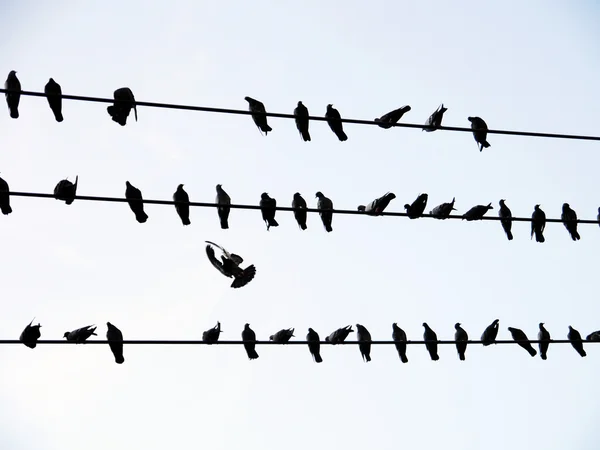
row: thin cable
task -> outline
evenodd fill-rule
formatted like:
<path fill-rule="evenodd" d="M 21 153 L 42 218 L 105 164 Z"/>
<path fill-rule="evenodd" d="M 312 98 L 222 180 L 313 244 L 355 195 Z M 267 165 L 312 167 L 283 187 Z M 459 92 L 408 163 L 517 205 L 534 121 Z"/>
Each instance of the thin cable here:
<path fill-rule="evenodd" d="M 152 102 L 135 101 L 136 106 L 141 106 L 171 109 L 216 113 L 246 115 L 252 114 L 278 118 L 290 119 L 294 119 L 297 117 L 292 114 L 251 112 L 247 110 L 242 110 L 199 106 L 183 105 Z M 488 134 L 496 134 L 560 139 L 583 140 L 600 141 L 600 136 L 578 135 L 537 132 L 506 130 L 498 130 L 488 129 Z M 126 102 L 114 99 L 61 94 L 62 99 L 81 101 L 107 103 Z M 370 120 L 352 119 L 342 118 L 333 120 L 345 123 L 364 125 L 378 125 L 381 123 Z M 435 130 L 465 132 L 472 133 L 472 128 L 440 126 Z M 394 124 L 387 124 L 394 127 L 413 128 L 423 129 L 425 124 L 403 123 L 396 123 Z M 46 93 L 29 91 L 19 91 L 21 95 L 29 96 L 46 97 Z M 324 121 L 331 120 L 324 117 L 318 116 L 308 116 L 309 120 L 316 121 Z M 0 93 L 15 92 L 14 90 L 0 89 Z"/>

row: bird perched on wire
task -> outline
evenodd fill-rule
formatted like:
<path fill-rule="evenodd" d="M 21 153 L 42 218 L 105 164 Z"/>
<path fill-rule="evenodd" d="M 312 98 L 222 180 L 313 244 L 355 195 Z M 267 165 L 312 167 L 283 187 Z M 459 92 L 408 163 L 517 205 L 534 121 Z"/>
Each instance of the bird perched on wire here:
<path fill-rule="evenodd" d="M 534 211 L 532 215 L 531 228 L 531 239 L 535 235 L 537 242 L 541 243 L 545 242 L 545 237 L 544 239 L 543 233 L 546 223 L 546 217 L 545 212 L 541 209 L 539 204 L 534 206 Z"/>
<path fill-rule="evenodd" d="M 580 332 L 571 326 L 569 326 L 568 340 L 570 341 L 573 348 L 578 352 L 581 357 L 586 357 L 586 353 L 583 347 L 583 343 Z"/>
<path fill-rule="evenodd" d="M 425 329 L 423 336 L 425 342 L 425 345 L 429 353 L 432 360 L 438 362 L 439 358 L 437 351 L 437 341 L 438 341 L 436 333 L 429 327 L 427 323 L 422 324 Z"/>
<path fill-rule="evenodd" d="M 76 180 L 74 184 L 67 179 L 62 180 L 55 186 L 54 193 L 54 198 L 58 200 L 63 200 L 68 205 L 72 204 L 75 198 L 78 182 L 78 176 L 76 176 Z"/>
<path fill-rule="evenodd" d="M 294 110 L 295 120 L 296 126 L 303 141 L 312 141 L 309 133 L 309 114 L 308 110 L 304 104 L 300 100 Z"/>
<path fill-rule="evenodd" d="M 303 198 L 300 193 L 295 193 L 293 197 L 292 208 L 295 208 L 294 212 L 294 216 L 301 230 L 306 230 L 307 228 L 306 221 L 307 223 L 307 203 Z"/>
<path fill-rule="evenodd" d="M 530 356 L 535 357 L 537 353 L 535 349 L 533 348 L 526 335 L 522 330 L 510 327 L 508 327 L 508 331 L 511 333 L 513 340 L 517 342 L 519 346 L 526 350 L 530 355 Z"/>
<path fill-rule="evenodd" d="M 145 223 L 149 216 L 145 213 L 142 194 L 140 190 L 134 186 L 128 181 L 126 181 L 126 187 L 125 196 L 127 200 L 129 206 L 136 218 L 139 223 Z"/>
<path fill-rule="evenodd" d="M 338 110 L 334 108 L 332 104 L 328 104 L 326 112 L 325 117 L 330 128 L 340 141 L 346 141 L 348 138 L 343 129 L 343 122 L 341 122 L 341 116 Z"/>
<path fill-rule="evenodd" d="M 33 349 L 37 346 L 37 341 L 41 336 L 40 327 L 41 329 L 41 324 L 36 325 L 32 325 L 34 319 L 25 328 L 22 332 L 19 339 L 21 343 L 22 343 L 29 348 Z"/>
<path fill-rule="evenodd" d="M 5 215 L 12 213 L 12 209 L 10 205 L 10 196 L 9 194 L 10 190 L 8 184 L 4 179 L 0 178 L 0 211 Z"/>
<path fill-rule="evenodd" d="M 434 131 L 440 127 L 441 127 L 444 113 L 448 110 L 442 103 L 430 116 L 427 120 L 424 127 L 421 129 L 424 131 L 430 132 Z"/>
<path fill-rule="evenodd" d="M 216 199 L 216 204 L 218 204 L 217 210 L 220 222 L 221 229 L 228 229 L 228 219 L 230 212 L 231 197 L 224 191 L 221 184 L 216 184 L 216 191 L 217 192 Z"/>
<path fill-rule="evenodd" d="M 500 221 L 503 228 L 506 234 L 508 241 L 513 240 L 513 236 L 511 231 L 512 225 L 512 214 L 510 209 L 506 206 L 504 198 L 499 201 L 500 206 L 498 214 L 501 219 Z"/>
<path fill-rule="evenodd" d="M 349 334 L 349 333 L 354 332 L 351 325 L 347 325 L 349 326 L 337 329 L 324 339 L 325 341 L 335 345 L 345 341 Z"/>
<path fill-rule="evenodd" d="M 250 265 L 243 269 L 239 265 L 244 261 L 241 256 L 228 252 L 222 247 L 210 241 L 204 241 L 210 245 L 206 245 L 206 253 L 211 264 L 226 277 L 234 279 L 231 285 L 232 288 L 240 288 L 248 284 L 255 277 L 256 269 L 254 265 Z M 221 261 L 216 258 L 214 249 L 210 246 L 214 246 L 222 250 Z"/>
<path fill-rule="evenodd" d="M 396 198 L 395 193 L 389 192 L 374 200 L 365 206 L 366 205 L 359 205 L 357 209 L 362 212 L 364 212 L 368 215 L 375 216 L 381 215 L 387 207 L 392 200 Z"/>
<path fill-rule="evenodd" d="M 428 194 L 422 193 L 410 204 L 405 204 L 404 207 L 406 211 L 409 218 L 414 219 L 421 217 L 426 207 L 427 202 L 428 198 Z"/>
<path fill-rule="evenodd" d="M 447 203 L 443 203 L 437 206 L 430 211 L 430 214 L 437 219 L 444 220 L 448 218 L 452 211 L 457 210 L 454 208 L 455 200 L 454 196 L 452 202 Z"/>
<path fill-rule="evenodd" d="M 249 360 L 253 360 L 259 358 L 259 356 L 255 349 L 256 335 L 254 331 L 250 327 L 248 323 L 246 323 L 243 330 L 241 334 L 242 340 L 246 342 L 243 344 L 249 359 Z"/>
<path fill-rule="evenodd" d="M 293 337 L 294 328 L 290 328 L 292 329 L 283 329 L 270 336 L 269 339 L 275 343 L 285 344 L 286 343 Z"/>
<path fill-rule="evenodd" d="M 393 124 L 397 123 L 401 119 L 403 115 L 411 110 L 411 108 L 408 104 L 399 108 L 389 112 L 385 114 L 379 118 L 375 118 L 373 122 L 378 122 L 378 126 L 382 128 L 387 129 L 392 128 Z"/>
<path fill-rule="evenodd" d="M 333 213 L 331 212 L 333 209 L 333 203 L 329 198 L 325 197 L 323 193 L 319 191 L 315 196 L 318 199 L 317 204 L 317 209 L 319 209 L 319 213 L 324 226 L 327 232 L 332 232 L 332 221 Z"/>
<path fill-rule="evenodd" d="M 499 328 L 499 319 L 495 319 L 484 331 L 481 337 L 482 345 L 484 346 L 488 346 L 495 342 L 498 334 Z"/>
<path fill-rule="evenodd" d="M 364 362 L 370 362 L 371 360 L 370 354 L 371 348 L 371 344 L 372 340 L 369 331 L 363 326 L 359 324 L 356 324 L 357 330 L 357 340 L 359 343 L 359 349 Z"/>
<path fill-rule="evenodd" d="M 468 210 L 463 216 L 463 220 L 472 221 L 481 220 L 488 210 L 493 209 L 491 203 L 486 206 L 484 205 L 477 205 Z"/>
<path fill-rule="evenodd" d="M 261 193 L 261 199 L 259 204 L 261 211 L 263 221 L 266 223 L 267 231 L 269 231 L 270 227 L 278 227 L 279 225 L 275 219 L 276 209 L 276 199 L 272 198 L 266 193 Z"/>
<path fill-rule="evenodd" d="M 175 209 L 181 220 L 183 225 L 186 226 L 191 224 L 189 217 L 189 197 L 187 193 L 183 188 L 184 184 L 179 184 L 176 191 L 173 195 L 173 201 L 182 203 L 175 203 Z"/>
<path fill-rule="evenodd" d="M 487 136 L 487 132 L 488 128 L 486 122 L 482 118 L 478 117 L 468 117 L 468 119 L 471 123 L 471 127 L 473 131 L 473 135 L 476 142 L 481 152 L 483 148 L 487 148 L 491 146 L 486 140 Z"/>
<path fill-rule="evenodd" d="M 267 123 L 267 116 L 259 113 L 266 113 L 265 107 L 263 103 L 248 96 L 246 96 L 245 99 L 249 105 L 249 111 L 252 112 L 252 118 L 255 124 L 258 128 L 260 132 L 264 132 L 266 137 L 266 135 L 273 130 Z"/>
<path fill-rule="evenodd" d="M 69 331 L 65 332 L 63 337 L 72 342 L 81 343 L 87 340 L 90 336 L 94 335 L 98 336 L 95 332 L 97 326 L 92 325 L 86 326 L 69 332 Z"/>
<path fill-rule="evenodd" d="M 8 106 L 11 118 L 16 119 L 19 117 L 18 107 L 19 105 L 21 93 L 21 85 L 16 75 L 17 71 L 11 70 L 5 82 L 4 88 L 7 90 L 11 90 L 13 92 L 5 92 L 6 101 Z"/>
<path fill-rule="evenodd" d="M 576 241 L 580 239 L 580 236 L 577 230 L 577 215 L 575 211 L 571 209 L 569 203 L 563 203 L 562 210 L 561 219 L 565 227 L 571 236 L 572 240 Z"/>
<path fill-rule="evenodd" d="M 45 86 L 44 92 L 45 92 L 49 106 L 53 113 L 57 122 L 63 122 L 62 107 L 62 93 L 61 86 L 52 79 L 54 78 L 50 78 L 48 82 Z"/>
<path fill-rule="evenodd" d="M 132 109 L 134 110 L 135 118 L 137 123 L 137 111 L 135 99 L 131 89 L 127 87 L 116 89 L 113 95 L 115 101 L 113 105 L 107 107 L 108 114 L 113 118 L 111 119 L 122 126 L 126 126 L 127 119 Z"/>
<path fill-rule="evenodd" d="M 589 334 L 586 338 L 587 341 L 600 341 L 600 329 L 599 331 L 595 331 Z"/>
<path fill-rule="evenodd" d="M 309 351 L 313 357 L 315 363 L 319 363 L 323 362 L 322 358 L 320 354 L 320 338 L 317 332 L 311 328 L 309 328 L 306 338 L 307 344 L 308 342 Z"/>
<path fill-rule="evenodd" d="M 203 342 L 205 342 L 210 345 L 217 342 L 222 331 L 220 321 L 219 323 L 218 321 L 216 326 L 210 329 L 203 332 L 202 338 Z"/>
<path fill-rule="evenodd" d="M 117 364 L 124 364 L 123 349 L 123 335 L 121 331 L 115 326 L 109 322 L 107 322 L 107 330 L 106 337 L 111 351 Z"/>
<path fill-rule="evenodd" d="M 397 323 L 393 323 L 392 326 L 393 329 L 392 338 L 395 343 L 395 346 L 402 363 L 407 363 L 408 361 L 406 354 L 407 340 L 406 333 L 402 329 L 398 327 Z"/>
<path fill-rule="evenodd" d="M 457 352 L 461 361 L 465 361 L 465 354 L 467 347 L 468 335 L 466 331 L 462 328 L 460 323 L 455 323 L 455 337 Z"/>
<path fill-rule="evenodd" d="M 539 329 L 538 336 L 539 346 L 540 356 L 542 360 L 547 360 L 547 352 L 549 347 L 550 339 L 550 335 L 548 331 L 544 328 L 544 323 L 539 323 Z"/>

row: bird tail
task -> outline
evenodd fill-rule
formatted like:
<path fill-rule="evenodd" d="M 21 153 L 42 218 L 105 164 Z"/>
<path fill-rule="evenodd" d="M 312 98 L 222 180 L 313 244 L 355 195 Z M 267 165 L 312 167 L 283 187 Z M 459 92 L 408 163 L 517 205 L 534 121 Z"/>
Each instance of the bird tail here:
<path fill-rule="evenodd" d="M 307 227 L 306 223 L 304 223 L 300 224 L 301 231 L 302 230 L 306 230 L 307 228 Z"/>
<path fill-rule="evenodd" d="M 541 231 L 535 230 L 536 241 L 540 243 L 544 243 L 545 241 L 545 237 L 544 239 L 543 232 Z"/>
<path fill-rule="evenodd" d="M 506 232 L 507 237 L 509 241 L 513 240 L 513 236 L 511 231 L 510 230 Z"/>
<path fill-rule="evenodd" d="M 222 229 L 227 229 L 229 228 L 228 223 L 228 219 L 224 217 L 221 217 L 220 220 L 220 225 Z"/>
<path fill-rule="evenodd" d="M 186 226 L 191 224 L 191 222 L 189 218 L 187 218 L 182 220 L 183 225 Z"/>
<path fill-rule="evenodd" d="M 466 360 L 465 355 L 466 354 L 462 353 L 459 355 L 459 359 L 462 361 L 465 361 Z"/>
<path fill-rule="evenodd" d="M 431 354 L 431 358 L 433 361 L 437 361 L 439 360 L 439 356 L 437 354 L 433 354 L 432 356 Z"/>
<path fill-rule="evenodd" d="M 147 221 L 148 217 L 148 215 L 143 211 L 139 211 L 141 212 L 136 213 L 136 220 L 140 223 L 144 223 Z"/>
<path fill-rule="evenodd" d="M 576 231 L 578 230 L 574 230 L 572 234 L 572 239 L 575 241 L 580 239 L 580 236 L 578 232 Z"/>
<path fill-rule="evenodd" d="M 492 145 L 490 144 L 486 141 L 485 141 L 482 143 L 482 147 L 484 148 L 488 148 Z"/>
<path fill-rule="evenodd" d="M 115 356 L 115 362 L 118 364 L 122 364 L 124 362 L 124 358 L 121 354 L 120 356 Z"/>
<path fill-rule="evenodd" d="M 314 354 L 314 359 L 316 363 L 320 363 L 323 362 L 322 357 L 321 358 L 320 354 L 316 354 L 315 356 Z"/>
<path fill-rule="evenodd" d="M 533 347 L 529 346 L 529 348 L 527 350 L 532 357 L 535 357 L 537 353 L 535 349 Z"/>
<path fill-rule="evenodd" d="M 339 140 L 343 142 L 344 141 L 348 140 L 348 138 L 344 131 L 342 130 L 341 129 L 338 135 Z"/>
<path fill-rule="evenodd" d="M 399 354 L 400 358 L 402 362 L 402 363 L 406 363 L 408 362 L 408 358 L 403 354 Z"/>
<path fill-rule="evenodd" d="M 6 205 L 1 205 L 0 207 L 2 214 L 7 215 L 11 213 L 12 213 L 12 209 L 10 205 L 8 204 Z"/>
<path fill-rule="evenodd" d="M 547 360 L 547 355 L 544 353 L 543 353 L 540 355 L 542 360 Z"/>
<path fill-rule="evenodd" d="M 577 350 L 577 351 L 580 355 L 582 357 L 586 357 L 587 355 L 584 349 L 582 348 L 580 349 Z"/>
<path fill-rule="evenodd" d="M 277 221 L 273 218 L 268 220 L 268 226 L 271 227 L 278 227 L 279 225 Z"/>
<path fill-rule="evenodd" d="M 19 118 L 19 115 L 18 108 L 14 107 L 11 107 L 10 110 L 10 114 L 11 118 L 15 119 Z"/>
<path fill-rule="evenodd" d="M 266 135 L 267 133 L 272 131 L 272 129 L 269 125 L 265 123 L 261 128 L 261 132 L 262 130 L 265 134 Z"/>
<path fill-rule="evenodd" d="M 259 358 L 259 356 L 255 349 L 248 349 L 247 352 L 249 359 L 252 360 Z"/>
<path fill-rule="evenodd" d="M 54 115 L 57 122 L 62 122 L 64 120 L 63 117 L 62 113 L 60 111 L 56 111 Z"/>
<path fill-rule="evenodd" d="M 308 130 L 304 131 L 301 134 L 302 137 L 305 142 L 307 141 L 311 141 L 311 138 Z"/>
<path fill-rule="evenodd" d="M 331 224 L 327 224 L 326 226 L 325 224 L 325 228 L 327 232 L 331 232 L 333 231 L 332 228 Z"/>

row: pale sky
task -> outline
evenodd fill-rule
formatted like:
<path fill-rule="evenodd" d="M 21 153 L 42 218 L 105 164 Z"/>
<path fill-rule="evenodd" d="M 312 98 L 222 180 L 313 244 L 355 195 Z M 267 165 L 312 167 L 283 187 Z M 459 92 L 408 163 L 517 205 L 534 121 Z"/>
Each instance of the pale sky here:
<path fill-rule="evenodd" d="M 390 339 L 394 321 L 414 340 L 422 339 L 424 320 L 444 339 L 453 339 L 455 322 L 460 322 L 474 340 L 493 319 L 500 319 L 500 339 L 510 339 L 507 326 L 522 328 L 533 340 L 542 321 L 555 339 L 565 339 L 570 324 L 586 335 L 600 328 L 596 263 L 600 232 L 595 225 L 580 225 L 581 241 L 573 243 L 562 224 L 548 224 L 543 245 L 529 239 L 529 223 L 514 223 L 514 241 L 508 242 L 499 223 L 334 216 L 332 233 L 326 233 L 317 215 L 309 214 L 307 231 L 301 233 L 291 213 L 278 212 L 280 227 L 267 232 L 258 211 L 231 211 L 230 230 L 221 230 L 214 208 L 192 208 L 190 227 L 183 227 L 172 206 L 147 205 L 148 222 L 139 225 L 126 204 L 75 201 L 70 207 L 54 199 L 12 198 L 13 214 L 1 217 L 3 264 L 0 337 L 15 340 L 34 316 L 42 325 L 42 339 L 60 339 L 64 332 L 95 323 L 103 340 L 108 320 L 122 330 L 126 339 L 197 339 L 219 319 L 225 340 L 237 340 L 247 321 L 262 340 L 282 328 L 294 327 L 300 340 L 312 326 L 323 338 L 340 326 L 361 323 L 378 339 Z M 482 116 L 490 128 L 598 135 L 600 114 L 598 9 L 594 2 L 524 1 L 481 2 L 333 1 L 257 2 L 49 2 L 20 1 L 3 4 L 0 77 L 15 69 L 24 90 L 41 91 L 52 76 L 66 94 L 110 97 L 116 88 L 130 87 L 138 100 L 246 109 L 245 95 L 261 100 L 269 111 L 291 113 L 300 99 L 313 115 L 323 115 L 329 102 L 345 117 L 371 119 L 408 103 L 412 108 L 402 121 L 422 124 L 442 101 L 447 108 L 444 125 L 469 127 L 468 116 Z M 0 345 L 0 448 L 9 450 L 209 448 L 213 450 L 397 449 L 494 450 L 502 449 L 597 450 L 600 349 L 589 345 L 583 359 L 568 345 L 551 345 L 546 362 L 514 346 L 468 347 L 466 362 L 459 362 L 454 346 L 441 346 L 439 362 L 432 362 L 423 346 L 408 347 L 409 364 L 401 364 L 393 346 L 374 346 L 371 363 L 364 364 L 356 346 L 322 347 L 323 364 L 314 364 L 306 346 L 258 346 L 259 360 L 249 362 L 241 346 L 125 346 L 125 364 L 116 365 L 108 346 Z M 21 97 L 19 120 L 10 119 L 3 97 L 0 107 L 0 174 L 14 191 L 51 192 L 59 179 L 79 177 L 79 195 L 123 196 L 127 179 L 148 198 L 168 200 L 181 182 L 193 201 L 214 201 L 216 184 L 220 182 L 235 202 L 257 204 L 265 191 L 287 207 L 297 191 L 314 207 L 320 190 L 340 209 L 353 209 L 391 190 L 397 195 L 388 210 L 400 211 L 422 191 L 430 194 L 427 210 L 455 196 L 458 212 L 493 201 L 494 216 L 503 197 L 515 216 L 529 216 L 538 202 L 550 217 L 559 217 L 562 203 L 569 202 L 580 218 L 593 219 L 600 204 L 597 193 L 598 143 L 490 135 L 491 147 L 480 154 L 470 133 L 344 125 L 349 141 L 340 143 L 324 122 L 311 123 L 312 142 L 302 142 L 291 120 L 269 118 L 273 131 L 263 138 L 249 117 L 140 107 L 124 128 L 111 121 L 104 104 L 63 101 L 64 123 L 56 123 L 45 98 Z M 207 262 L 203 241 L 215 241 L 257 267 L 256 279 L 238 291 Z"/>

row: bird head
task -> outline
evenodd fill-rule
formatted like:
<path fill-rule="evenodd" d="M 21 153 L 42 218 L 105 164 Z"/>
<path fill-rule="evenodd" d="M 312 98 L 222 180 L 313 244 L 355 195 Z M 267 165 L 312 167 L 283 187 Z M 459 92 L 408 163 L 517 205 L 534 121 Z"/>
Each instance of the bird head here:
<path fill-rule="evenodd" d="M 540 204 L 536 204 L 535 206 L 535 210 L 539 210 L 540 206 Z"/>
<path fill-rule="evenodd" d="M 269 193 L 264 192 L 266 193 L 262 193 L 261 195 L 261 199 L 266 200 L 270 198 L 268 194 Z"/>
<path fill-rule="evenodd" d="M 323 192 L 318 191 L 315 195 L 315 197 L 320 199 L 324 197 L 325 196 L 321 193 Z"/>
<path fill-rule="evenodd" d="M 458 329 L 460 328 L 461 324 L 460 323 L 456 323 L 455 325 L 455 329 L 459 330 Z"/>
<path fill-rule="evenodd" d="M 183 188 L 184 184 L 179 184 L 177 189 L 180 190 Z"/>
<path fill-rule="evenodd" d="M 12 70 L 9 72 L 9 76 L 15 76 L 17 72 L 18 71 Z"/>
<path fill-rule="evenodd" d="M 494 209 L 491 203 L 490 202 L 487 206 L 487 209 Z"/>
<path fill-rule="evenodd" d="M 499 323 L 499 319 L 495 319 L 492 324 L 494 325 L 498 325 Z"/>
<path fill-rule="evenodd" d="M 405 204 L 404 207 L 406 210 L 409 210 L 411 205 L 409 204 Z"/>
<path fill-rule="evenodd" d="M 562 207 L 564 211 L 566 209 L 570 209 L 570 205 L 568 203 L 564 203 Z"/>
<path fill-rule="evenodd" d="M 357 210 L 362 212 L 366 211 L 366 206 L 364 205 L 359 205 L 357 209 Z"/>
<path fill-rule="evenodd" d="M 422 326 L 426 328 L 429 328 L 427 323 L 423 322 Z"/>
<path fill-rule="evenodd" d="M 544 323 L 539 323 L 539 327 L 541 330 L 544 326 Z"/>
<path fill-rule="evenodd" d="M 298 101 L 297 105 L 298 107 L 303 106 L 303 105 L 302 101 Z"/>
<path fill-rule="evenodd" d="M 63 336 L 65 338 L 67 338 L 69 334 L 69 332 L 65 332 Z"/>
<path fill-rule="evenodd" d="M 273 336 L 272 334 L 269 338 L 270 342 L 271 341 L 273 340 Z"/>
<path fill-rule="evenodd" d="M 222 185 L 221 184 L 217 184 L 216 187 L 217 191 L 218 190 L 222 188 Z"/>

